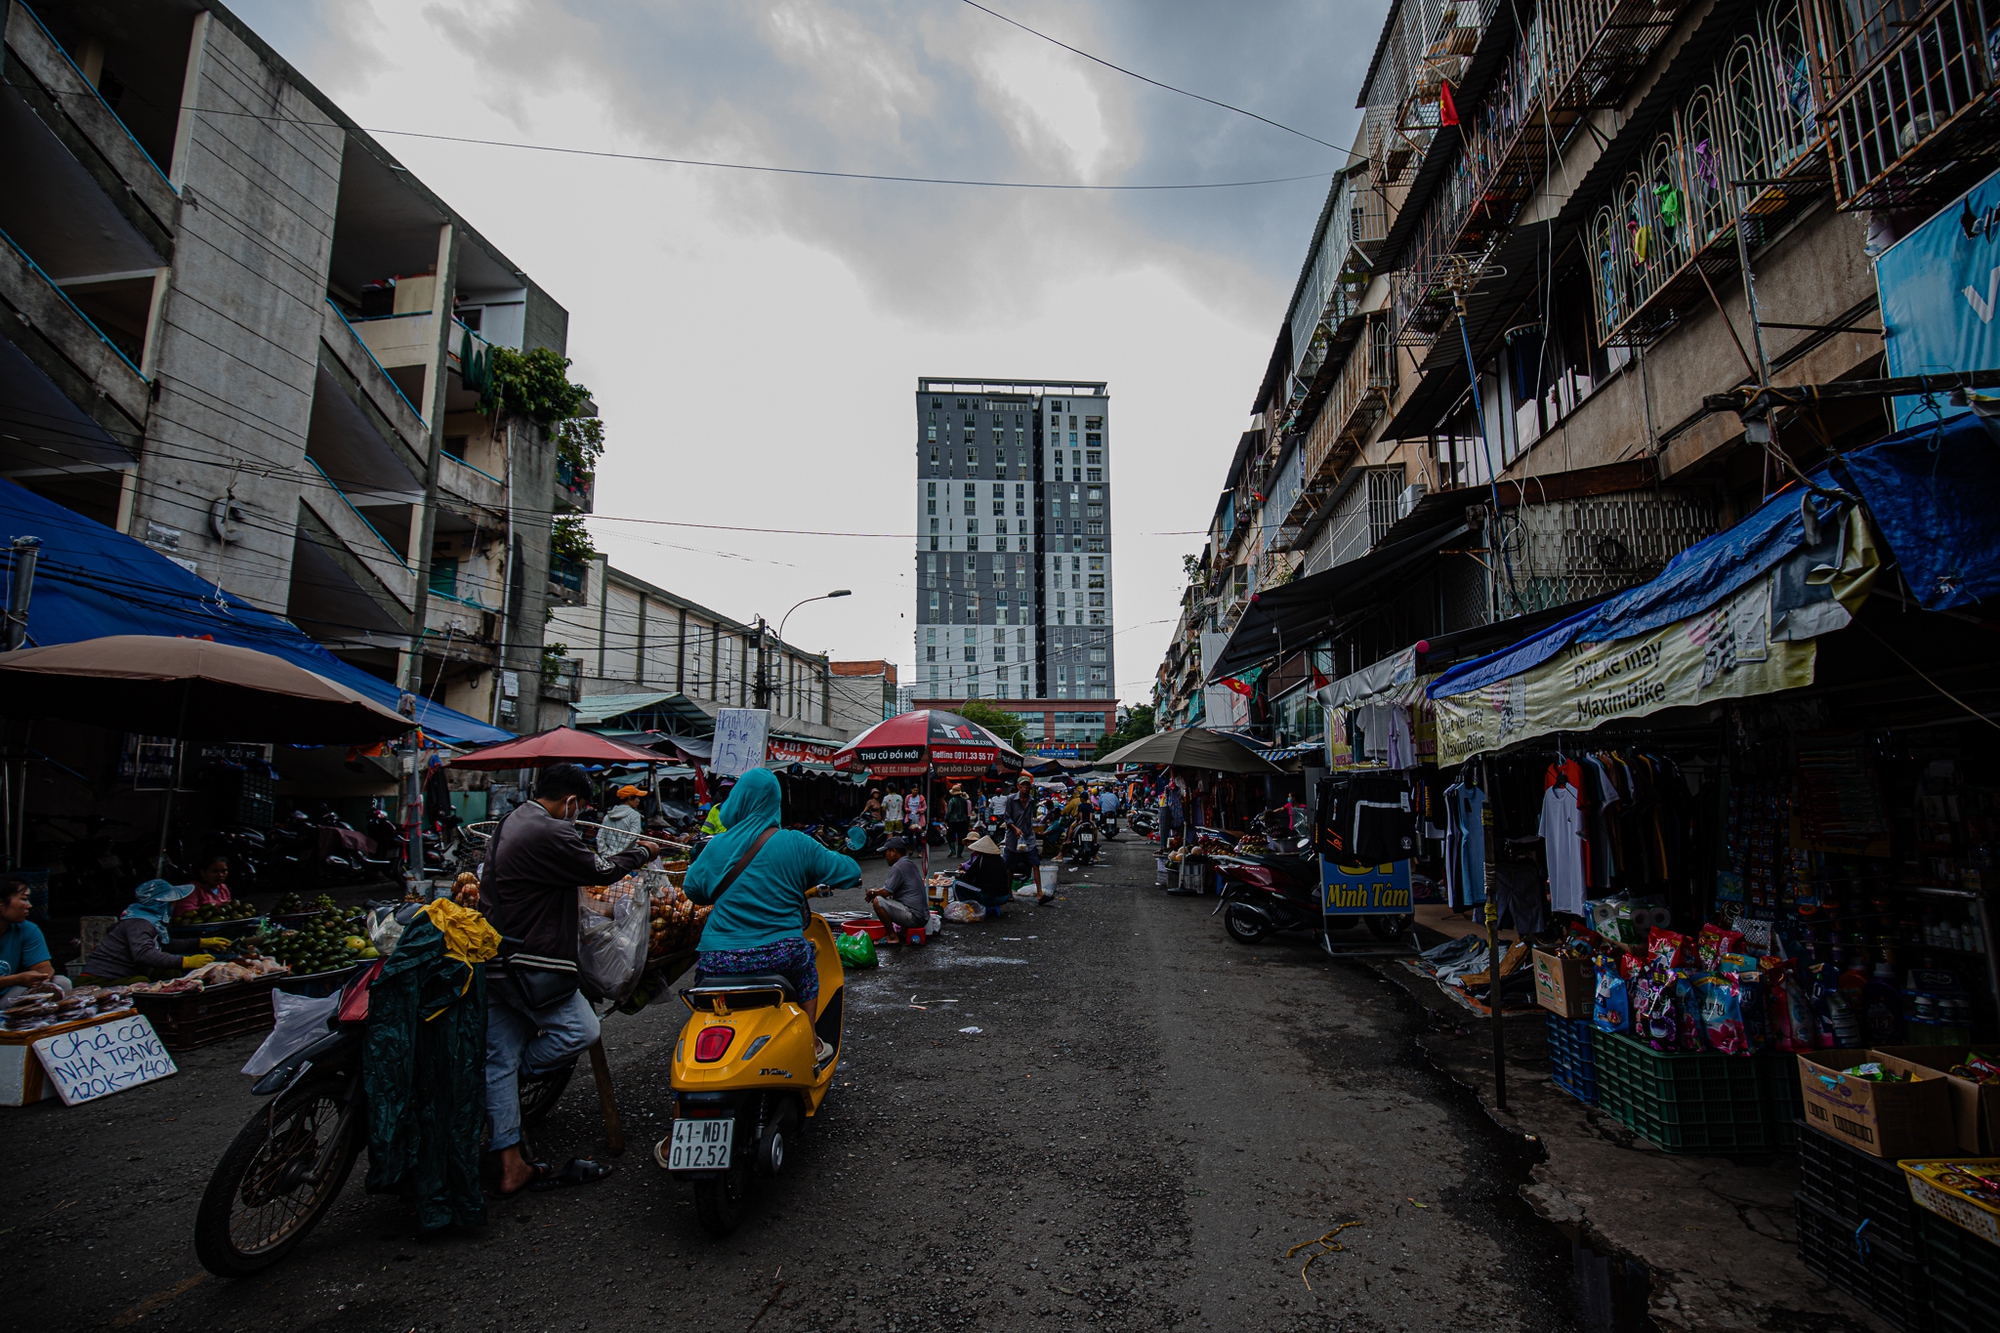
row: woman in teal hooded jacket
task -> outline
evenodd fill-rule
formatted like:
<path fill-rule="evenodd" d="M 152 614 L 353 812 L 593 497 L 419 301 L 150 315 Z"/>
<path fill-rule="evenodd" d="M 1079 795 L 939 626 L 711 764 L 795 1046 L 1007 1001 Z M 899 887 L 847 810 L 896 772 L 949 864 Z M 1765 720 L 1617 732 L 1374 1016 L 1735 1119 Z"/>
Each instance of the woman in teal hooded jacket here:
<path fill-rule="evenodd" d="M 781 792 L 775 775 L 758 768 L 742 776 L 720 810 L 726 831 L 708 842 L 686 873 L 684 888 L 692 902 L 712 905 L 698 947 L 697 979 L 754 973 L 779 973 L 792 981 L 802 1004 L 810 1009 L 818 994 L 818 975 L 811 944 L 803 937 L 808 889 L 821 885 L 838 889 L 858 885 L 862 873 L 855 859 L 833 852 L 805 833 L 779 828 Z M 763 844 L 732 884 L 722 887 L 732 868 L 762 838 Z"/>

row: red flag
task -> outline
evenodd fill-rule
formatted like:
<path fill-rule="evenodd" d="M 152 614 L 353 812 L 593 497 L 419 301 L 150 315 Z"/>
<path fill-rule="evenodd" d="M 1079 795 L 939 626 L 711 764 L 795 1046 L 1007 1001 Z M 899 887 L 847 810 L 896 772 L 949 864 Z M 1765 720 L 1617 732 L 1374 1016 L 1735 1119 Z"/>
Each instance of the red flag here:
<path fill-rule="evenodd" d="M 1254 685 L 1236 677 L 1224 678 L 1221 683 L 1234 692 L 1246 697 L 1253 695 L 1254 691 Z"/>
<path fill-rule="evenodd" d="M 1459 124 L 1459 118 L 1449 82 L 1441 82 L 1440 99 L 1441 126 L 1454 126 Z"/>
<path fill-rule="evenodd" d="M 1330 679 L 1316 668 L 1312 671 L 1312 686 L 1315 691 L 1326 688 L 1330 683 Z"/>

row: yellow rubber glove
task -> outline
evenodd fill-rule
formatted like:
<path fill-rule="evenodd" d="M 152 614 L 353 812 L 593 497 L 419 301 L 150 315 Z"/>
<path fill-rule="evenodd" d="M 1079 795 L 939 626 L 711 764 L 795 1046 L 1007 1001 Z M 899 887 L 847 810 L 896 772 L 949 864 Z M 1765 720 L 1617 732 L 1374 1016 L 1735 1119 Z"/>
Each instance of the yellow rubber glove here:
<path fill-rule="evenodd" d="M 184 970 L 190 970 L 204 966 L 214 961 L 213 955 L 205 953 L 197 953 L 183 956 L 181 960 L 181 964 Z"/>
<path fill-rule="evenodd" d="M 233 945 L 233 941 L 225 937 L 204 937 L 199 940 L 200 947 L 211 952 L 229 952 Z"/>

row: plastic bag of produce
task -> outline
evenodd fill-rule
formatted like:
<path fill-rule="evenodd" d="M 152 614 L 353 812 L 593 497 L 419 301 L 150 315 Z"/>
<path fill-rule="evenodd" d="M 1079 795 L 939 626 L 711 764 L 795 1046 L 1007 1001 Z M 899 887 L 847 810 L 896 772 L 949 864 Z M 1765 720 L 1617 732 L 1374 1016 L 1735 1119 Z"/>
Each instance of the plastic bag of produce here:
<path fill-rule="evenodd" d="M 272 1032 L 253 1054 L 241 1071 L 245 1075 L 259 1077 L 276 1067 L 290 1056 L 326 1034 L 329 1029 L 329 1021 L 340 1001 L 339 993 L 320 998 L 296 996 L 281 990 L 272 990 L 271 997 L 275 1021 Z"/>
<path fill-rule="evenodd" d="M 866 968 L 878 966 L 879 960 L 872 938 L 865 934 L 851 934 L 843 933 L 836 938 L 836 947 L 845 968 Z"/>
<path fill-rule="evenodd" d="M 607 912 L 605 900 L 594 899 L 587 890 L 580 894 L 580 925 L 578 945 L 579 982 L 583 993 L 593 1002 L 605 1000 L 622 1001 L 633 991 L 645 967 L 650 936 L 649 890 L 636 880 L 628 879 L 613 887 L 630 889 L 629 899 L 623 892 L 613 895 Z"/>
<path fill-rule="evenodd" d="M 986 913 L 982 905 L 977 902 L 968 900 L 953 900 L 945 906 L 943 914 L 945 920 L 960 923 L 976 922 L 982 920 Z"/>

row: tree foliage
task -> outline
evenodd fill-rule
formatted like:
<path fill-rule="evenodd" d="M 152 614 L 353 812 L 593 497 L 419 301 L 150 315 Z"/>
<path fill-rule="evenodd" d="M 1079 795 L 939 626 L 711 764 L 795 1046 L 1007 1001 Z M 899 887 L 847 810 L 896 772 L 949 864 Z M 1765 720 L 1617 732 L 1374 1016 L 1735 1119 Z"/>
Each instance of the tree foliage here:
<path fill-rule="evenodd" d="M 1155 711 L 1152 705 L 1131 705 L 1126 717 L 1114 732 L 1107 734 L 1099 739 L 1094 758 L 1100 759 L 1120 748 L 1153 733 L 1155 729 Z"/>
<path fill-rule="evenodd" d="M 1018 714 L 979 699 L 969 699 L 957 710 L 961 716 L 987 729 L 1018 751 L 1025 742 L 1027 727 L 1025 722 Z"/>

